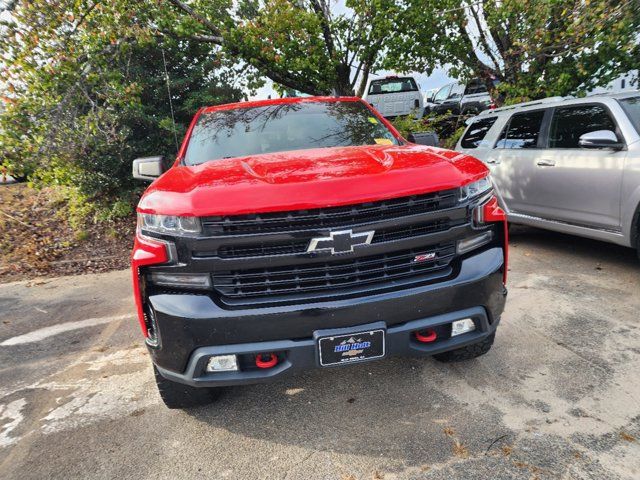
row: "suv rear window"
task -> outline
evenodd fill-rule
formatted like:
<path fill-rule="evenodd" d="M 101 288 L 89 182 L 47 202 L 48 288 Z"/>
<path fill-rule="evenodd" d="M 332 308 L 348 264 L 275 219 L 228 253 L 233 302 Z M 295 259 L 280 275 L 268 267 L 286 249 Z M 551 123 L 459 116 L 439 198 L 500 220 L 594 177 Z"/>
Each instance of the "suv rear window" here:
<path fill-rule="evenodd" d="M 615 132 L 616 126 L 608 112 L 602 105 L 579 105 L 570 107 L 558 108 L 554 111 L 549 137 L 549 148 L 579 148 L 579 138 L 583 134 L 600 130 L 609 130 Z"/>
<path fill-rule="evenodd" d="M 473 81 L 469 83 L 468 83 L 466 87 L 466 89 L 464 93 L 465 95 L 469 95 L 483 93 L 487 93 L 487 89 L 485 84 L 479 81 Z"/>
<path fill-rule="evenodd" d="M 497 117 L 493 117 L 489 118 L 485 118 L 477 120 L 470 124 L 461 141 L 462 148 L 477 148 L 485 137 L 490 128 L 491 128 L 497 119 Z"/>
<path fill-rule="evenodd" d="M 526 112 L 514 114 L 500 136 L 495 148 L 517 149 L 532 148 L 536 148 L 541 126 L 545 111 L 539 109 L 538 111 Z"/>
<path fill-rule="evenodd" d="M 399 77 L 397 78 L 393 78 L 374 80 L 371 82 L 368 93 L 370 95 L 404 92 L 418 91 L 417 85 L 414 79 L 410 77 Z"/>
<path fill-rule="evenodd" d="M 625 111 L 638 132 L 640 134 L 640 97 L 631 97 L 620 100 L 619 101 Z"/>

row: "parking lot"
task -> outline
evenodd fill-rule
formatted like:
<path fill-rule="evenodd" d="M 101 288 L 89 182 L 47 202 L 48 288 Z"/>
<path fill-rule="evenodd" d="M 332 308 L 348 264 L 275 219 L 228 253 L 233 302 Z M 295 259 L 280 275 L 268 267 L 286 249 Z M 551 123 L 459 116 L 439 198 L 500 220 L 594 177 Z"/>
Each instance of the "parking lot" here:
<path fill-rule="evenodd" d="M 609 244 L 532 229 L 517 228 L 512 231 L 509 297 L 494 347 L 488 355 L 466 363 L 443 365 L 431 359 L 392 359 L 341 369 L 319 370 L 273 383 L 224 390 L 216 404 L 187 411 L 171 411 L 162 406 L 154 384 L 151 366 L 134 316 L 128 271 L 0 285 L 0 478 L 240 478 L 335 479 L 568 478 L 591 479 L 640 478 L 640 264 L 634 251 Z"/>

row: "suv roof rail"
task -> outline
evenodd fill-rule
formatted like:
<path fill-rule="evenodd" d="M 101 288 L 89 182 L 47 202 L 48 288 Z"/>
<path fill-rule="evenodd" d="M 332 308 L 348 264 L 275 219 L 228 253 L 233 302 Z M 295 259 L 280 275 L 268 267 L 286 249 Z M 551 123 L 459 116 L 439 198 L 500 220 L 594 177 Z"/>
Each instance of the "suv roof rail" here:
<path fill-rule="evenodd" d="M 640 90 L 640 88 L 636 88 L 636 89 L 614 90 L 595 93 L 590 93 L 586 94 L 583 98 L 587 98 L 599 96 L 616 96 L 614 97 L 623 96 L 626 94 L 637 94 Z"/>
<path fill-rule="evenodd" d="M 568 96 L 564 97 L 560 96 L 555 96 L 542 99 L 510 105 L 497 108 L 493 109 L 484 110 L 478 115 L 488 115 L 493 114 L 499 112 L 511 110 L 517 108 L 526 107 L 545 104 L 550 103 L 554 103 L 562 100 L 571 99 L 575 97 Z"/>

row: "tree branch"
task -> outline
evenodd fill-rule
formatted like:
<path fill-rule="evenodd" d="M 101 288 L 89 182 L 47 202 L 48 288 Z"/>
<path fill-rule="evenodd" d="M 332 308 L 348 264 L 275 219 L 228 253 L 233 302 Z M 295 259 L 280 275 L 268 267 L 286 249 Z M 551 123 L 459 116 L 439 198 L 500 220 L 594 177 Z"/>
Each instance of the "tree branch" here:
<path fill-rule="evenodd" d="M 224 41 L 223 37 L 210 35 L 195 34 L 190 37 L 188 37 L 196 41 L 206 43 L 212 43 L 218 45 L 223 45 Z"/>
<path fill-rule="evenodd" d="M 323 33 L 324 40 L 326 45 L 329 56 L 332 59 L 335 51 L 331 28 L 329 21 L 330 19 L 329 17 L 330 13 L 328 9 L 326 4 L 321 0 L 311 0 L 311 4 L 313 8 L 315 13 L 319 16 Z"/>
<path fill-rule="evenodd" d="M 96 7 L 98 5 L 98 1 L 89 7 L 85 13 L 81 16 L 76 24 L 73 29 L 71 33 L 72 34 L 76 33 L 78 29 L 82 24 L 85 20 Z"/>
<path fill-rule="evenodd" d="M 495 56 L 486 36 L 485 31 L 479 17 L 479 14 L 473 6 L 470 6 L 470 10 L 476 24 L 478 31 L 480 42 L 482 46 L 485 50 L 488 56 L 491 60 L 494 65 L 496 70 L 500 70 L 500 64 Z"/>
<path fill-rule="evenodd" d="M 186 13 L 205 27 L 210 30 L 210 32 L 216 36 L 220 36 L 221 33 L 217 26 L 216 26 L 206 18 L 181 1 L 179 0 L 167 0 Z"/>

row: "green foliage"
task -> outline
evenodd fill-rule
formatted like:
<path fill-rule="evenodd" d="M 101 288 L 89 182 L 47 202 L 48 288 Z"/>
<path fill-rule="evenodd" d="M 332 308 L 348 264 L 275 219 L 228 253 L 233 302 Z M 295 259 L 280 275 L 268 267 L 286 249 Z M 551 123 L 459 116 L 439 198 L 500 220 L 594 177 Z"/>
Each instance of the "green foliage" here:
<path fill-rule="evenodd" d="M 75 239 L 80 242 L 88 240 L 90 235 L 89 234 L 86 230 L 79 230 L 75 232 Z"/>
<path fill-rule="evenodd" d="M 130 204 L 134 198 L 131 193 L 142 189 L 131 177 L 131 161 L 138 156 L 160 154 L 170 158 L 176 154 L 176 138 L 181 139 L 193 114 L 199 106 L 240 100 L 243 94 L 241 89 L 233 85 L 210 46 L 202 43 L 159 36 L 151 24 L 153 12 L 149 4 L 128 0 L 100 3 L 70 0 L 58 1 L 55 7 L 46 0 L 16 2 L 11 17 L 0 31 L 0 84 L 5 83 L 11 101 L 0 116 L 0 156 L 2 164 L 12 173 L 29 177 L 35 186 L 56 185 L 65 187 L 73 218 L 107 210 L 107 218 L 123 216 L 123 202 Z M 169 103 L 162 51 L 166 58 L 176 122 L 174 129 Z M 82 209 L 75 201 L 95 205 Z"/>
<path fill-rule="evenodd" d="M 640 61 L 637 32 L 640 25 L 640 7 L 637 0 L 527 0 L 507 2 L 496 0 L 347 0 L 339 13 L 326 0 L 199 0 L 195 1 L 165 0 L 175 8 L 165 11 L 163 26 L 180 36 L 208 41 L 219 46 L 227 57 L 245 62 L 251 69 L 287 88 L 313 94 L 362 92 L 370 73 L 384 67 L 402 72 L 417 71 L 429 73 L 436 67 L 446 68 L 453 77 L 463 79 L 478 77 L 484 80 L 498 103 L 511 98 L 533 99 L 553 95 L 580 94 L 598 85 L 604 85 L 620 74 L 639 67 Z M 499 88 L 492 80 L 500 80 Z"/>
<path fill-rule="evenodd" d="M 441 143 L 443 148 L 454 149 L 458 141 L 462 136 L 466 128 L 464 123 L 455 129 L 452 134 L 445 138 Z"/>
<path fill-rule="evenodd" d="M 393 28 L 397 8 L 395 0 L 347 0 L 348 11 L 337 12 L 329 0 L 240 0 L 236 3 L 225 0 L 200 0 L 196 1 L 166 0 L 175 8 L 164 11 L 161 28 L 169 30 L 182 38 L 195 38 L 219 46 L 227 58 L 244 63 L 251 71 L 289 89 L 311 94 L 330 94 L 334 92 L 345 95 L 362 92 L 370 73 L 380 68 L 384 53 L 385 40 Z"/>
<path fill-rule="evenodd" d="M 463 79 L 478 77 L 485 81 L 498 102 L 511 99 L 533 99 L 557 95 L 581 94 L 597 85 L 605 85 L 622 73 L 639 67 L 640 53 L 637 31 L 640 24 L 640 10 L 637 0 L 626 1 L 600 0 L 526 0 L 510 2 L 491 0 L 480 2 L 472 0 L 406 0 L 402 2 L 403 14 L 398 16 L 394 33 L 387 43 L 388 53 L 385 60 L 386 67 L 430 72 L 437 67 L 448 67 L 452 76 Z M 503 82 L 495 89 L 493 79 Z"/>
<path fill-rule="evenodd" d="M 395 118 L 392 122 L 394 126 L 401 134 L 406 139 L 410 133 L 424 132 L 428 131 L 432 131 L 428 124 L 422 119 L 418 119 L 413 115 L 408 115 L 404 116 L 399 116 Z"/>
<path fill-rule="evenodd" d="M 453 149 L 457 142 L 464 132 L 466 126 L 465 121 L 469 116 L 442 114 L 443 115 L 428 116 L 417 120 L 414 115 L 401 116 L 394 119 L 392 123 L 399 132 L 407 139 L 409 133 L 428 132 L 436 132 L 440 141 L 440 147 Z"/>
<path fill-rule="evenodd" d="M 57 213 L 57 216 L 68 221 L 70 226 L 76 231 L 81 231 L 84 227 L 87 220 L 94 218 L 98 210 L 98 206 L 86 195 L 81 193 L 79 189 L 72 186 L 60 186 L 55 189 L 56 198 L 53 200 L 61 206 Z"/>
<path fill-rule="evenodd" d="M 124 218 L 130 216 L 133 212 L 131 203 L 123 200 L 118 200 L 112 205 L 111 212 L 111 218 Z"/>

